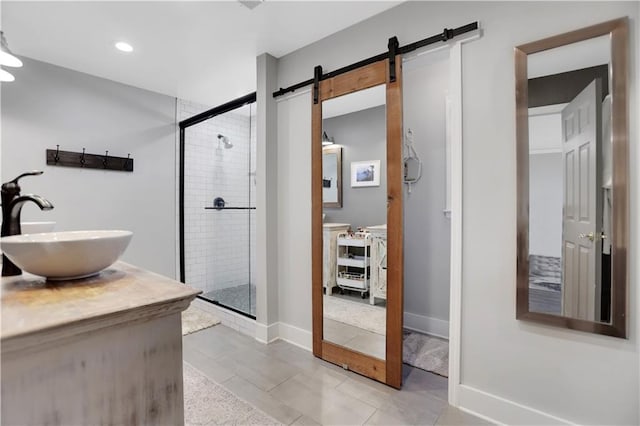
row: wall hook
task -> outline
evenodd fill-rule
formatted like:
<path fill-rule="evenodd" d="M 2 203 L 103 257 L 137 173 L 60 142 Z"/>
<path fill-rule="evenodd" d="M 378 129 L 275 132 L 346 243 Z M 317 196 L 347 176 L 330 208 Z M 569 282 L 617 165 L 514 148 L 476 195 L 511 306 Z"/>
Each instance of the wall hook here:
<path fill-rule="evenodd" d="M 105 156 L 102 162 L 103 166 L 106 170 L 107 167 L 108 161 L 108 152 L 110 151 L 106 150 L 105 155 Z"/>
<path fill-rule="evenodd" d="M 59 154 L 59 144 L 57 144 L 56 152 L 54 157 L 55 163 L 56 164 L 58 163 L 60 159 Z"/>
<path fill-rule="evenodd" d="M 85 148 L 83 148 L 83 150 L 82 154 L 80 158 L 80 161 L 81 167 L 84 167 L 85 163 Z"/>

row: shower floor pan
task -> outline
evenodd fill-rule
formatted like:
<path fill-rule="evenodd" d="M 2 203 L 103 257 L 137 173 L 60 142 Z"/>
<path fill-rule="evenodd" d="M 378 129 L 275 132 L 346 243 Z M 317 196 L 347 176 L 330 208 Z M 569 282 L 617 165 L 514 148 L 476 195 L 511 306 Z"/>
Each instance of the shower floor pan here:
<path fill-rule="evenodd" d="M 243 284 L 237 286 L 218 289 L 203 294 L 202 297 L 215 302 L 223 306 L 255 317 L 256 313 L 255 308 L 256 286 L 252 284 Z"/>

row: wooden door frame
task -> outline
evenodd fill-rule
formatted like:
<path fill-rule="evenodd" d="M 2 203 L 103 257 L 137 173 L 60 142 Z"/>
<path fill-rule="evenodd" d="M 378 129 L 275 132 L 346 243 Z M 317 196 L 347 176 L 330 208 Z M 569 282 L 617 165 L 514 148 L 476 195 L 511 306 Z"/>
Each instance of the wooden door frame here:
<path fill-rule="evenodd" d="M 312 104 L 312 180 L 312 304 L 313 326 L 313 354 L 318 357 L 399 389 L 402 383 L 403 274 L 403 260 L 402 139 L 402 59 L 399 54 L 396 58 L 396 81 L 390 81 L 388 58 L 319 82 L 318 103 Z M 322 189 L 322 101 L 337 97 L 382 84 L 386 84 L 387 180 L 387 259 L 386 352 L 385 361 L 323 340 L 323 293 L 322 272 L 323 268 Z"/>

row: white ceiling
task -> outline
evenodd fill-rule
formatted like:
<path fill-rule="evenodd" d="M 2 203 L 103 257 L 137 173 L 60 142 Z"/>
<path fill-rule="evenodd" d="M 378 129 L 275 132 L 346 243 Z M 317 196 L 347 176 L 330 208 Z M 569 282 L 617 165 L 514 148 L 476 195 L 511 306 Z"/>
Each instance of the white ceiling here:
<path fill-rule="evenodd" d="M 150 90 L 214 106 L 254 91 L 256 87 L 256 56 L 266 52 L 277 58 L 397 5 L 401 1 L 265 1 L 251 10 L 234 0 L 199 2 L 95 2 L 91 1 L 71 2 L 48 1 L 42 2 L 2 1 L 2 29 L 14 53 Z M 115 41 L 126 41 L 134 47 L 134 53 L 126 54 L 114 49 Z M 19 79 L 19 69 L 13 73 Z"/>

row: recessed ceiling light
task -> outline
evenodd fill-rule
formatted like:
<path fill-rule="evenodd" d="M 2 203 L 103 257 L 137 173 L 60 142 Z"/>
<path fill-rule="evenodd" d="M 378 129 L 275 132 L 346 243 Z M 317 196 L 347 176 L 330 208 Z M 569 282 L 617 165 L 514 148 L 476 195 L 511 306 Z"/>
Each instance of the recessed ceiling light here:
<path fill-rule="evenodd" d="M 263 0 L 238 0 L 241 4 L 251 10 L 258 6 L 259 5 L 265 1 Z"/>
<path fill-rule="evenodd" d="M 124 52 L 128 53 L 133 51 L 133 47 L 129 44 L 125 42 L 117 42 L 115 45 L 116 48 L 121 51 Z"/>

